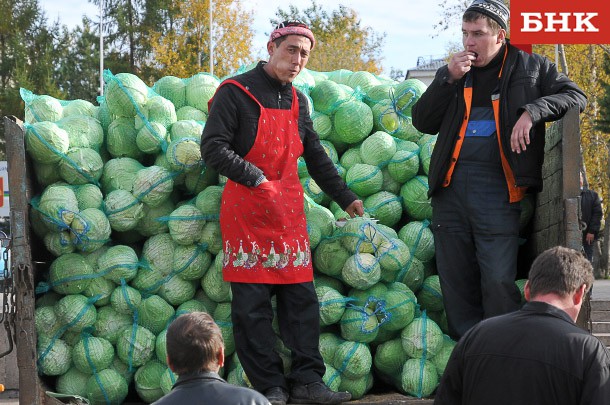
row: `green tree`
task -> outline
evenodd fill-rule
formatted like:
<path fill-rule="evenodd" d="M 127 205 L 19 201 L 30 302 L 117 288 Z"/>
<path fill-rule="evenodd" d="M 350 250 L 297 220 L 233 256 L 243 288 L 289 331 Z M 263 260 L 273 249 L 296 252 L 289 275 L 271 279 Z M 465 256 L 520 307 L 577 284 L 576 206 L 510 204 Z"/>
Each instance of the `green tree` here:
<path fill-rule="evenodd" d="M 279 8 L 276 14 L 277 19 L 272 19 L 271 24 L 276 25 L 282 21 L 292 19 L 299 19 L 310 26 L 316 38 L 316 47 L 308 63 L 307 68 L 318 71 L 331 71 L 339 69 L 348 69 L 354 71 L 364 70 L 377 74 L 381 74 L 381 53 L 386 34 L 379 34 L 370 27 L 362 25 L 359 15 L 355 10 L 339 5 L 338 9 L 328 12 L 314 0 L 310 7 L 302 11 L 290 4 L 288 11 Z"/>

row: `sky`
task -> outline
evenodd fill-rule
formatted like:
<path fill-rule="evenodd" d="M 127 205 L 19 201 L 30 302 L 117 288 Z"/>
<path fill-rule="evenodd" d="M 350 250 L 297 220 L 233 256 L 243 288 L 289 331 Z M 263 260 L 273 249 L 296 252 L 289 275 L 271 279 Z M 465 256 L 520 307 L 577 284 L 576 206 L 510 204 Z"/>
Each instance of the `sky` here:
<path fill-rule="evenodd" d="M 434 35 L 433 23 L 440 20 L 439 0 L 331 0 L 317 0 L 318 4 L 327 11 L 337 10 L 339 3 L 356 11 L 361 19 L 361 25 L 371 27 L 377 34 L 386 33 L 381 55 L 384 73 L 389 74 L 392 67 L 405 72 L 416 66 L 419 56 L 425 60 L 444 56 L 450 42 L 460 42 L 460 27 Z M 254 11 L 254 29 L 253 48 L 257 54 L 259 49 L 264 51 L 268 36 L 272 28 L 270 20 L 274 18 L 277 10 L 281 8 L 287 11 L 292 4 L 302 11 L 311 5 L 311 0 L 242 0 L 245 9 Z M 99 8 L 85 0 L 38 0 L 50 21 L 57 21 L 71 28 L 79 24 L 84 14 L 93 20 L 98 20 Z"/>

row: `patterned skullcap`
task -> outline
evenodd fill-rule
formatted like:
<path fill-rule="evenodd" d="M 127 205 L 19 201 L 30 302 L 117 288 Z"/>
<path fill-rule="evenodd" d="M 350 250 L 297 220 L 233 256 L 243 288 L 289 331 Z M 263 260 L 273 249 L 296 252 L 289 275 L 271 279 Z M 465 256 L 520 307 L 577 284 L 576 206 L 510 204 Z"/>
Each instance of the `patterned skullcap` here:
<path fill-rule="evenodd" d="M 475 11 L 479 13 L 483 14 L 491 18 L 497 22 L 502 28 L 506 30 L 510 13 L 509 10 L 501 0 L 475 0 L 468 8 L 465 12 L 471 11 Z"/>
<path fill-rule="evenodd" d="M 271 34 L 270 37 L 269 42 L 272 42 L 277 39 L 284 36 L 291 35 L 299 35 L 304 36 L 310 39 L 312 45 L 310 49 L 313 49 L 315 45 L 315 39 L 313 33 L 306 24 L 300 21 L 296 20 L 286 20 L 277 25 L 277 26 Z"/>

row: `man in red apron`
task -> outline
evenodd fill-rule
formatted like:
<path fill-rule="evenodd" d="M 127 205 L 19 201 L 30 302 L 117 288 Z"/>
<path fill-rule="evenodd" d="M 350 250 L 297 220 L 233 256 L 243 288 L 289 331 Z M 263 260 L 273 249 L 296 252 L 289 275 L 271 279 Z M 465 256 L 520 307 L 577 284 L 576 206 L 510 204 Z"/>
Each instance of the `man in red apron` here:
<path fill-rule="evenodd" d="M 297 159 L 303 155 L 310 174 L 317 184 L 351 216 L 364 214 L 362 202 L 350 191 L 321 145 L 308 113 L 308 100 L 291 83 L 305 66 L 315 43 L 314 35 L 304 23 L 288 21 L 282 23 L 272 32 L 268 45 L 269 61 L 260 63 L 250 71 L 223 82 L 210 104 L 209 117 L 202 135 L 201 147 L 204 163 L 229 178 L 223 193 L 220 217 L 224 255 L 223 280 L 232 282 L 232 319 L 237 354 L 248 377 L 255 388 L 266 396 L 272 404 L 285 404 L 290 396 L 292 403 L 337 404 L 351 399 L 351 394 L 333 392 L 321 381 L 326 368 L 319 352 L 319 306 L 313 283 L 313 271 L 304 206 L 304 197 L 297 170 Z M 291 353 L 291 370 L 286 377 L 281 359 L 274 348 L 276 337 L 272 327 L 273 313 L 271 301 L 273 294 L 277 300 L 277 313 L 281 338 Z"/>

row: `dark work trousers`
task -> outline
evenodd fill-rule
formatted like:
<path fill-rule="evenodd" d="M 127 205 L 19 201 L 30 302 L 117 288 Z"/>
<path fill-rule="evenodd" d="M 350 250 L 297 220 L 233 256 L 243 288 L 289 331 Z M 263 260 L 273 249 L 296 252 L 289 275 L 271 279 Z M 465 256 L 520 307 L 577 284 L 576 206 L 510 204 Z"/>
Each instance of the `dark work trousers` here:
<path fill-rule="evenodd" d="M 271 387 L 282 387 L 288 390 L 291 383 L 305 384 L 321 381 L 325 371 L 325 365 L 319 351 L 320 321 L 319 316 L 319 305 L 313 282 L 293 284 L 257 284 L 232 282 L 231 286 L 232 290 L 232 319 L 236 350 L 237 354 L 246 374 L 256 390 L 263 393 Z M 276 335 L 272 327 L 272 323 L 274 315 L 271 300 L 272 295 L 276 295 L 277 303 L 276 307 L 279 326 L 280 336 L 285 345 L 292 353 L 291 372 L 285 378 L 282 360 L 275 348 Z"/>
<path fill-rule="evenodd" d="M 582 238 L 583 248 L 585 255 L 589 261 L 589 262 L 593 263 L 593 248 L 594 244 L 589 244 L 586 240 L 586 233 L 585 233 Z"/>
<path fill-rule="evenodd" d="M 435 193 L 432 198 L 433 214 L 432 228 L 434 233 L 437 267 L 450 333 L 457 340 L 469 329 L 483 319 L 517 310 L 520 304 L 520 293 L 515 284 L 517 265 L 520 203 L 509 203 L 506 181 L 502 170 L 481 164 L 458 164 L 455 169 L 450 186 Z"/>

